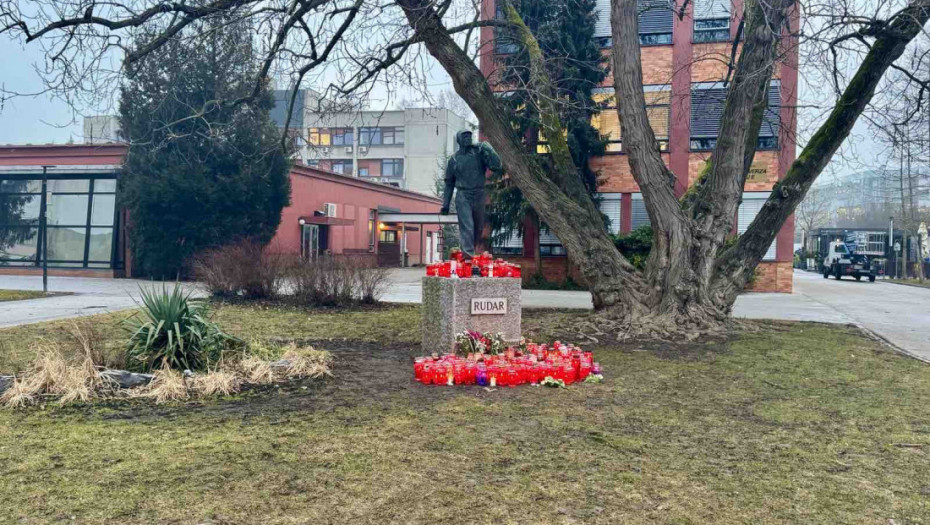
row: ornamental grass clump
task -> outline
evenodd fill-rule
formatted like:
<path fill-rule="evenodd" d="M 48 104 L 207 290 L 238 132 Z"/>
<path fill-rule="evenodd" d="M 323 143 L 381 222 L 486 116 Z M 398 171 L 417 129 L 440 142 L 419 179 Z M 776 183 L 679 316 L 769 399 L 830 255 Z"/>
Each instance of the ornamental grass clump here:
<path fill-rule="evenodd" d="M 30 367 L 0 396 L 0 403 L 12 408 L 20 407 L 35 403 L 43 396 L 57 396 L 62 405 L 78 401 L 85 402 L 95 397 L 107 387 L 99 375 L 97 365 L 94 361 L 92 353 L 88 351 L 78 363 L 66 359 L 57 345 L 43 342 L 33 344 L 33 350 L 37 357 Z"/>
<path fill-rule="evenodd" d="M 140 313 L 132 317 L 125 322 L 130 335 L 126 352 L 129 367 L 147 372 L 158 369 L 192 370 L 204 370 L 221 359 L 225 351 L 243 347 L 242 340 L 223 332 L 211 319 L 211 311 L 209 303 L 183 292 L 177 283 L 171 292 L 164 287 L 159 291 L 141 289 L 142 304 Z"/>

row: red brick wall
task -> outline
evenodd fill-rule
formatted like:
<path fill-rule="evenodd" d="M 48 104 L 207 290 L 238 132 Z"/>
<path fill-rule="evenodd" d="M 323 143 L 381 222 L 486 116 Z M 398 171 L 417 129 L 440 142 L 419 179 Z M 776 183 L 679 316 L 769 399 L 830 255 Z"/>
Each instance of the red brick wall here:
<path fill-rule="evenodd" d="M 761 262 L 756 270 L 756 275 L 752 284 L 747 287 L 747 291 L 760 292 L 774 292 L 791 293 L 793 289 L 793 266 L 792 262 Z"/>

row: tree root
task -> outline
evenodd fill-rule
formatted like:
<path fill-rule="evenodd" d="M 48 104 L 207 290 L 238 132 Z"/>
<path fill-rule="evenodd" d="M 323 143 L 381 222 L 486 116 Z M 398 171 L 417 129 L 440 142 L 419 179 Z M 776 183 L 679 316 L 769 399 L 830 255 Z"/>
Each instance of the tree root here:
<path fill-rule="evenodd" d="M 725 339 L 735 333 L 747 330 L 752 331 L 759 329 L 753 324 L 726 317 L 720 317 L 713 315 L 679 315 L 643 313 L 632 315 L 615 307 L 595 312 L 585 318 L 576 320 L 571 329 L 580 338 L 596 343 L 611 339 L 621 342 L 648 340 L 675 343 Z"/>

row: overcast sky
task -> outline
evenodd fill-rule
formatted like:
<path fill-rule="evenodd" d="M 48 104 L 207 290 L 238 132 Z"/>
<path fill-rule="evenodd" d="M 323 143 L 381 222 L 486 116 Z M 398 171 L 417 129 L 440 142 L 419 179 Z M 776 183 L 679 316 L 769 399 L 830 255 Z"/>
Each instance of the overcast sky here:
<path fill-rule="evenodd" d="M 83 133 L 81 121 L 82 113 L 90 115 L 112 113 L 112 108 L 78 108 L 77 113 L 64 102 L 45 95 L 34 97 L 22 97 L 6 100 L 0 111 L 0 144 L 20 144 L 65 143 L 71 140 L 81 142 Z M 41 64 L 44 58 L 41 48 L 34 44 L 26 46 L 0 35 L 0 55 L 3 67 L 0 71 L 0 85 L 8 91 L 25 92 L 41 91 L 42 84 L 33 64 Z M 846 154 L 834 161 L 822 178 L 831 178 L 835 175 L 881 166 L 884 162 L 882 158 L 881 147 L 873 142 L 867 126 L 860 120 L 850 140 L 844 149 Z M 436 67 L 431 70 L 430 89 L 437 96 L 440 91 L 451 89 L 451 83 L 441 68 Z M 372 106 L 389 110 L 394 101 L 372 100 Z M 800 93 L 802 101 L 810 88 L 801 81 Z M 799 116 L 804 120 L 804 113 Z"/>

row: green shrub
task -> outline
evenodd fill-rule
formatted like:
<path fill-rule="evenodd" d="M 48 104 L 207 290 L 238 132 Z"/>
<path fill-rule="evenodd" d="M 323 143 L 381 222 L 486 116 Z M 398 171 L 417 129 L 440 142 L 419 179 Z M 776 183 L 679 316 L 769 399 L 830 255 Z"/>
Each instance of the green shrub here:
<path fill-rule="evenodd" d="M 159 368 L 201 370 L 220 360 L 225 350 L 242 345 L 242 341 L 221 331 L 219 327 L 210 320 L 210 305 L 205 301 L 193 298 L 181 290 L 177 283 L 172 291 L 163 286 L 161 291 L 141 289 L 142 305 L 141 312 L 125 321 L 125 327 L 130 333 L 126 354 L 129 367 L 149 371 Z"/>
<path fill-rule="evenodd" d="M 639 227 L 627 234 L 616 235 L 612 236 L 616 247 L 637 269 L 643 270 L 651 250 L 653 233 L 651 226 L 645 225 Z"/>

